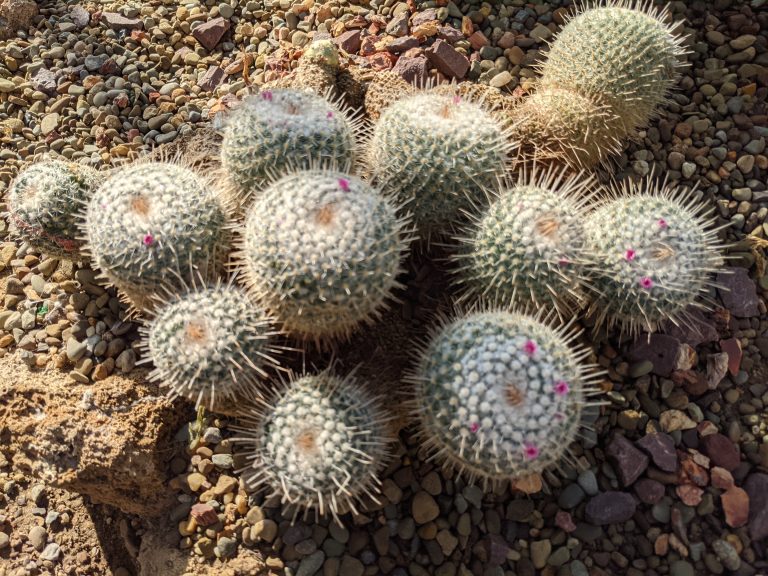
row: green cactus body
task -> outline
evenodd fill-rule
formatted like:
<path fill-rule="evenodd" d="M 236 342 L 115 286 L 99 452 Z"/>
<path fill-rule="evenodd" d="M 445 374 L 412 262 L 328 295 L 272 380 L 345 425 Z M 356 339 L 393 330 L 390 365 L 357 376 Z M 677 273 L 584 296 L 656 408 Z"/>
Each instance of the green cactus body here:
<path fill-rule="evenodd" d="M 264 310 L 254 305 L 242 290 L 233 286 L 218 284 L 208 287 L 189 291 L 179 296 L 172 297 L 157 310 L 155 316 L 143 330 L 142 346 L 147 353 L 145 357 L 155 365 L 149 377 L 168 388 L 171 396 L 185 398 L 215 412 L 224 411 L 230 412 L 242 402 L 260 395 L 260 379 L 267 376 L 266 369 L 277 364 L 272 338 L 276 334 L 271 328 L 271 320 Z"/>
<path fill-rule="evenodd" d="M 572 341 L 576 335 L 552 328 L 530 316 L 502 311 L 474 313 L 457 319 L 440 328 L 422 351 L 418 367 L 410 379 L 415 385 L 415 415 L 419 420 L 421 438 L 426 448 L 447 466 L 467 474 L 470 479 L 494 483 L 521 478 L 540 472 L 568 456 L 568 447 L 575 438 L 579 429 L 582 409 L 594 391 L 592 367 L 581 362 L 588 352 L 575 346 Z"/>
<path fill-rule="evenodd" d="M 87 208 L 84 227 L 92 259 L 107 280 L 123 291 L 138 309 L 152 308 L 150 297 L 166 285 L 180 287 L 194 279 L 191 275 L 193 269 L 207 276 L 215 274 L 230 248 L 230 231 L 224 206 L 200 176 L 183 166 L 162 162 L 145 162 L 120 169 L 104 182 L 93 195 Z"/>
<path fill-rule="evenodd" d="M 250 97 L 231 113 L 224 128 L 221 153 L 223 173 L 239 194 L 247 199 L 259 191 L 276 175 L 290 168 L 307 168 L 317 166 L 335 166 L 344 169 L 354 163 L 359 127 L 346 110 L 311 92 L 292 89 L 263 90 Z"/>
<path fill-rule="evenodd" d="M 623 122 L 623 133 L 616 136 L 622 138 L 639 126 L 646 124 L 675 81 L 685 52 L 681 47 L 682 41 L 664 21 L 668 14 L 666 9 L 660 11 L 643 3 L 619 0 L 609 2 L 605 5 L 584 10 L 571 19 L 557 35 L 541 68 L 541 83 L 544 88 L 559 88 L 571 90 L 591 99 L 595 104 L 608 106 Z"/>
<path fill-rule="evenodd" d="M 250 209 L 241 238 L 240 265 L 255 296 L 278 317 L 286 330 L 296 336 L 321 342 L 324 338 L 347 337 L 359 324 L 377 317 L 398 284 L 396 278 L 401 270 L 401 261 L 406 248 L 405 223 L 397 217 L 394 204 L 360 179 L 340 172 L 313 170 L 286 175 L 262 192 Z"/>
<path fill-rule="evenodd" d="M 388 70 L 377 72 L 371 79 L 366 89 L 364 100 L 364 107 L 367 114 L 370 119 L 375 121 L 379 119 L 383 110 L 396 101 L 410 95 L 417 93 L 417 88 L 412 84 L 403 79 L 399 74 Z"/>
<path fill-rule="evenodd" d="M 297 515 L 304 508 L 305 514 L 314 509 L 316 515 L 331 514 L 340 523 L 338 515 L 351 510 L 356 511 L 355 502 L 366 496 L 376 500 L 380 482 L 377 476 L 390 457 L 389 417 L 383 412 L 377 399 L 371 396 L 352 378 L 340 378 L 324 372 L 316 375 L 306 375 L 293 381 L 277 394 L 270 406 L 260 409 L 261 413 L 254 426 L 243 430 L 243 436 L 236 441 L 251 444 L 251 465 L 242 473 L 246 484 L 253 488 L 267 488 L 282 497 L 283 503 Z"/>
<path fill-rule="evenodd" d="M 430 93 L 421 93 L 393 102 L 383 112 L 374 128 L 369 148 L 368 167 L 375 181 L 384 189 L 396 194 L 411 212 L 419 235 L 427 241 L 433 236 L 444 234 L 461 216 L 460 212 L 485 204 L 487 191 L 494 187 L 506 168 L 506 154 L 511 146 L 506 133 L 497 121 L 478 104 L 461 97 Z"/>
<path fill-rule="evenodd" d="M 583 224 L 588 204 L 593 194 L 596 184 L 593 178 L 570 177 L 551 171 L 540 175 L 524 176 L 518 183 L 503 190 L 487 211 L 462 239 L 465 249 L 455 257 L 461 265 L 459 278 L 465 288 L 465 297 L 481 296 L 501 305 L 513 305 L 518 309 L 554 306 L 562 316 L 569 313 L 584 300 L 581 287 L 585 266 L 590 262 L 585 247 Z"/>
<path fill-rule="evenodd" d="M 596 265 L 588 272 L 591 302 L 589 313 L 595 316 L 598 324 L 619 325 L 623 330 L 634 334 L 641 330 L 655 331 L 663 319 L 685 320 L 685 309 L 692 305 L 707 307 L 696 298 L 709 290 L 711 283 L 710 276 L 723 265 L 722 248 L 717 237 L 717 229 L 712 229 L 711 209 L 685 199 L 686 191 L 655 184 L 649 178 L 639 183 L 625 184 L 622 190 L 613 190 L 613 197 L 601 202 L 585 223 L 588 248 Z"/>
<path fill-rule="evenodd" d="M 79 231 L 80 211 L 100 181 L 100 174 L 89 167 L 71 162 L 54 160 L 32 164 L 20 173 L 11 186 L 7 196 L 7 203 L 11 232 L 18 236 L 33 248 L 52 256 L 74 259 L 81 258 L 80 251 L 83 245 Z"/>
<path fill-rule="evenodd" d="M 625 133 L 622 119 L 611 111 L 610 107 L 599 104 L 573 90 L 554 87 L 540 89 L 524 100 L 522 104 L 508 113 L 514 136 L 521 144 L 516 150 L 518 161 L 524 165 L 533 161 L 538 165 L 566 164 L 577 169 L 590 169 L 621 151 L 621 140 Z"/>
<path fill-rule="evenodd" d="M 338 49 L 335 43 L 329 39 L 322 39 L 311 43 L 304 51 L 299 60 L 299 67 L 303 64 L 313 64 L 326 66 L 333 69 L 338 69 L 340 64 L 340 58 Z"/>

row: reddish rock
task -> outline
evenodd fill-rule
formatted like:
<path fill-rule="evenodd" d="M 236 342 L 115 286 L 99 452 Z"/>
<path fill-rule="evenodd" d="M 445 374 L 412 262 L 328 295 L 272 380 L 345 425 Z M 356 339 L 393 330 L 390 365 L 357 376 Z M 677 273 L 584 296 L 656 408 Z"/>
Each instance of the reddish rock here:
<path fill-rule="evenodd" d="M 606 450 L 606 454 L 617 470 L 619 478 L 624 486 L 629 486 L 637 480 L 647 467 L 649 462 L 648 457 L 635 447 L 630 441 L 620 434 L 616 434 Z"/>
<path fill-rule="evenodd" d="M 415 37 L 409 36 L 404 37 L 396 39 L 387 45 L 387 50 L 395 54 L 400 54 L 409 50 L 413 48 L 417 48 L 419 45 L 419 41 Z"/>
<path fill-rule="evenodd" d="M 368 56 L 374 54 L 376 50 L 375 44 L 380 41 L 380 37 L 375 35 L 369 35 L 362 38 L 360 45 L 359 53 L 364 56 Z"/>
<path fill-rule="evenodd" d="M 349 30 L 339 36 L 334 40 L 340 49 L 349 54 L 356 54 L 360 50 L 361 44 L 361 34 L 360 30 Z"/>
<path fill-rule="evenodd" d="M 112 75 L 116 74 L 119 70 L 117 63 L 111 58 L 104 61 L 100 67 L 99 66 L 98 72 L 103 75 Z"/>
<path fill-rule="evenodd" d="M 728 369 L 732 376 L 736 376 L 739 372 L 742 356 L 742 350 L 740 341 L 734 337 L 729 339 L 720 341 L 720 350 L 728 355 Z"/>
<path fill-rule="evenodd" d="M 734 485 L 734 480 L 732 474 L 727 470 L 718 466 L 714 466 L 710 472 L 712 485 L 718 489 L 727 490 Z"/>
<path fill-rule="evenodd" d="M 204 527 L 216 524 L 219 520 L 217 513 L 213 507 L 206 503 L 195 503 L 191 509 L 190 514 L 196 521 L 198 525 Z"/>
<path fill-rule="evenodd" d="M 704 374 L 691 370 L 676 370 L 671 373 L 670 377 L 675 384 L 682 387 L 690 396 L 699 396 L 710 390 L 707 378 Z"/>
<path fill-rule="evenodd" d="M 703 490 L 700 488 L 691 484 L 684 484 L 676 487 L 676 492 L 684 504 L 691 507 L 697 506 L 702 502 Z"/>
<path fill-rule="evenodd" d="M 701 442 L 704 452 L 711 460 L 715 466 L 719 466 L 731 472 L 738 467 L 741 457 L 739 448 L 727 437 L 719 433 L 705 436 L 701 438 Z"/>
<path fill-rule="evenodd" d="M 386 52 L 379 52 L 367 58 L 372 67 L 376 70 L 389 70 L 394 66 L 397 57 L 390 53 Z"/>
<path fill-rule="evenodd" d="M 197 27 L 192 34 L 203 47 L 210 51 L 214 49 L 224 35 L 230 28 L 230 22 L 222 17 L 218 17 Z"/>
<path fill-rule="evenodd" d="M 768 474 L 758 473 L 754 473 L 747 478 L 744 484 L 744 488 L 747 493 L 750 500 L 749 531 L 750 537 L 755 541 L 763 540 L 768 537 Z"/>
<path fill-rule="evenodd" d="M 706 487 L 709 482 L 709 476 L 707 470 L 699 464 L 694 461 L 693 457 L 688 456 L 682 459 L 678 477 L 678 481 L 681 483 L 692 483 L 700 487 Z"/>
<path fill-rule="evenodd" d="M 728 354 L 724 352 L 710 355 L 707 358 L 706 378 L 708 389 L 712 390 L 716 389 L 725 376 L 728 369 L 729 359 Z"/>
<path fill-rule="evenodd" d="M 746 525 L 749 519 L 750 507 L 750 499 L 748 493 L 743 489 L 736 486 L 733 486 L 721 495 L 721 502 L 724 510 L 726 522 L 730 527 L 736 528 Z"/>
<path fill-rule="evenodd" d="M 475 50 L 479 50 L 484 46 L 488 45 L 489 41 L 482 32 L 478 30 L 473 33 L 468 39 L 472 48 Z"/>
<path fill-rule="evenodd" d="M 101 15 L 101 20 L 105 22 L 112 30 L 129 29 L 139 29 L 143 27 L 143 23 L 141 19 L 137 18 L 128 18 L 118 13 L 112 12 L 103 12 Z"/>
<path fill-rule="evenodd" d="M 628 355 L 628 359 L 632 362 L 651 361 L 653 365 L 653 373 L 663 377 L 669 377 L 671 373 L 675 368 L 677 352 L 679 344 L 678 340 L 670 336 L 662 334 L 641 334 L 636 340 L 630 349 Z"/>
<path fill-rule="evenodd" d="M 404 80 L 417 86 L 424 86 L 428 78 L 428 61 L 426 57 L 422 56 L 413 57 L 401 56 L 396 63 L 392 70 L 401 76 Z"/>
<path fill-rule="evenodd" d="M 452 44 L 459 41 L 464 40 L 465 38 L 461 31 L 449 26 L 442 26 L 438 28 L 437 37 L 448 42 Z"/>
<path fill-rule="evenodd" d="M 634 489 L 640 501 L 646 504 L 654 504 L 660 501 L 664 497 L 665 491 L 664 485 L 657 481 L 647 478 L 643 478 L 634 483 Z"/>
<path fill-rule="evenodd" d="M 443 40 L 437 39 L 430 48 L 426 50 L 426 54 L 431 63 L 440 71 L 450 78 L 463 79 L 469 69 L 469 62 L 467 58 Z"/>
<path fill-rule="evenodd" d="M 692 135 L 693 127 L 691 123 L 683 122 L 679 122 L 675 127 L 674 131 L 676 136 L 680 138 L 688 138 Z"/>
<path fill-rule="evenodd" d="M 717 275 L 717 284 L 722 287 L 718 291 L 725 307 L 729 310 L 732 315 L 738 317 L 750 317 L 757 316 L 759 312 L 758 303 L 758 299 L 755 282 L 749 276 L 748 270 L 744 268 L 731 268 Z"/>
<path fill-rule="evenodd" d="M 437 19 L 437 12 L 435 8 L 431 8 L 423 11 L 415 13 L 411 18 L 411 26 L 415 27 L 423 24 Z"/>
<path fill-rule="evenodd" d="M 555 524 L 560 528 L 567 533 L 573 532 L 577 528 L 570 513 L 563 510 L 559 510 L 556 514 L 555 520 Z"/>
<path fill-rule="evenodd" d="M 624 522 L 630 519 L 635 513 L 637 504 L 633 496 L 625 492 L 613 491 L 607 491 L 592 498 L 587 504 L 585 510 L 586 519 L 591 523 L 597 525 L 604 525 Z"/>
<path fill-rule="evenodd" d="M 703 343 L 716 341 L 719 336 L 716 328 L 712 322 L 698 309 L 686 309 L 687 321 L 676 323 L 668 322 L 664 323 L 663 330 L 664 333 L 677 339 L 695 348 Z"/>
<path fill-rule="evenodd" d="M 506 31 L 497 42 L 497 46 L 505 50 L 511 48 L 515 45 L 515 41 L 516 35 L 510 31 Z"/>
<path fill-rule="evenodd" d="M 200 79 L 198 85 L 204 92 L 213 92 L 216 88 L 222 84 L 226 75 L 224 70 L 217 66 L 210 66 Z"/>
<path fill-rule="evenodd" d="M 678 465 L 678 457 L 672 437 L 664 433 L 652 433 L 646 435 L 636 443 L 640 448 L 650 455 L 653 462 L 658 468 L 667 472 L 676 472 Z"/>

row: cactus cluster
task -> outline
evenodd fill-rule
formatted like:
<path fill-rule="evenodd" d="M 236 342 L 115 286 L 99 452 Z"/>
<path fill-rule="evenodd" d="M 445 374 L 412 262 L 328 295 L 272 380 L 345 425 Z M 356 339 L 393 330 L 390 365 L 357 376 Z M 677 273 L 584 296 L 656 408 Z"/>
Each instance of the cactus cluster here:
<path fill-rule="evenodd" d="M 421 427 L 420 433 L 424 446 L 447 465 L 467 474 L 470 479 L 477 478 L 492 482 L 528 476 L 541 471 L 562 458 L 579 430 L 581 411 L 594 388 L 592 384 L 596 374 L 591 367 L 581 362 L 589 351 L 573 345 L 574 335 L 551 328 L 534 317 L 503 311 L 489 311 L 460 317 L 439 329 L 421 352 L 418 368 L 410 377 L 414 387 L 414 410 Z"/>
<path fill-rule="evenodd" d="M 277 315 L 287 332 L 322 343 L 325 338 L 347 337 L 359 324 L 376 318 L 398 284 L 397 279 L 405 249 L 405 223 L 397 214 L 393 203 L 362 180 L 342 172 L 310 170 L 287 175 L 267 187 L 250 208 L 242 235 L 239 261 L 254 296 Z"/>
<path fill-rule="evenodd" d="M 549 169 L 510 176 L 507 161 L 519 143 L 521 153 L 582 167 L 598 163 L 652 114 L 676 76 L 682 49 L 663 12 L 619 1 L 580 12 L 565 27 L 552 46 L 535 94 L 523 100 L 469 84 L 417 89 L 390 74 L 374 75 L 365 99 L 373 125 L 370 138 L 361 143 L 362 128 L 350 112 L 329 99 L 328 85 L 337 81 L 357 88 L 349 98 L 360 102 L 364 75 L 343 74 L 332 42 L 310 44 L 288 86 L 263 90 L 232 111 L 224 124 L 221 154 L 223 190 L 181 163 L 144 161 L 116 170 L 103 184 L 68 164 L 41 165 L 22 174 L 8 196 L 13 221 L 45 223 L 23 229 L 33 247 L 50 238 L 73 238 L 70 199 L 88 203 L 82 228 L 94 265 L 147 315 L 143 344 L 152 377 L 176 395 L 216 411 L 256 415 L 241 432 L 253 462 L 245 471 L 246 482 L 278 494 L 290 509 L 338 516 L 377 494 L 380 472 L 390 456 L 390 415 L 370 389 L 389 389 L 398 370 L 377 370 L 377 362 L 413 347 L 413 323 L 421 323 L 426 310 L 390 309 L 387 325 L 375 324 L 407 279 L 408 300 L 429 301 L 419 292 L 438 238 L 441 262 L 456 269 L 448 288 L 435 281 L 438 300 L 456 297 L 471 310 L 438 327 L 419 352 L 412 373 L 406 378 L 423 445 L 448 466 L 490 483 L 539 473 L 568 456 L 568 445 L 576 438 L 597 374 L 571 325 L 585 311 L 600 326 L 617 324 L 625 331 L 654 330 L 664 319 L 685 320 L 685 310 L 711 287 L 710 274 L 722 265 L 721 246 L 705 208 L 686 199 L 680 190 L 648 180 L 616 190 L 601 200 L 595 178 Z M 370 363 L 351 375 L 329 369 L 274 383 L 278 355 L 298 349 L 316 360 L 367 325 L 372 327 Z M 410 256 L 409 277 L 403 265 L 415 233 L 428 243 Z M 225 261 L 239 272 L 225 281 Z M 41 221 L 37 213 L 62 215 Z M 558 324 L 541 320 L 557 314 Z"/>
<path fill-rule="evenodd" d="M 53 256 L 79 260 L 83 243 L 80 238 L 79 215 L 83 204 L 87 202 L 93 189 L 98 183 L 101 176 L 97 171 L 84 165 L 58 160 L 48 160 L 31 165 L 16 178 L 7 194 L 7 206 L 11 232 L 19 237 L 31 247 Z"/>
<path fill-rule="evenodd" d="M 380 399 L 369 394 L 354 377 L 341 378 L 327 372 L 299 377 L 277 391 L 273 400 L 260 409 L 261 415 L 253 425 L 243 430 L 240 440 L 249 446 L 250 465 L 244 471 L 244 481 L 253 488 L 265 487 L 281 497 L 283 504 L 294 511 L 294 518 L 303 509 L 306 515 L 311 509 L 321 516 L 329 512 L 337 521 L 340 513 L 356 510 L 356 502 L 365 497 L 376 500 L 380 482 L 377 475 L 390 458 L 389 446 L 392 438 L 388 425 L 389 416 L 382 410 Z"/>

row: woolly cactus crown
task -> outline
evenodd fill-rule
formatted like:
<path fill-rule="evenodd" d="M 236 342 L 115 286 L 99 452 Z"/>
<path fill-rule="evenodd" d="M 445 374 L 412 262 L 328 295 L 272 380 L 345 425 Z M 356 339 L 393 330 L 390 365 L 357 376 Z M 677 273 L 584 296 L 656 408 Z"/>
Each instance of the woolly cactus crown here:
<path fill-rule="evenodd" d="M 281 496 L 283 503 L 294 509 L 294 518 L 303 507 L 305 515 L 312 509 L 318 515 L 332 514 L 335 520 L 340 523 L 338 515 L 349 510 L 356 511 L 355 502 L 365 495 L 375 500 L 380 484 L 377 475 L 389 458 L 389 444 L 392 438 L 388 430 L 389 417 L 382 410 L 378 399 L 369 395 L 353 377 L 340 378 L 326 371 L 316 375 L 306 375 L 291 382 L 278 392 L 274 401 L 259 410 L 259 418 L 236 440 L 249 445 L 251 465 L 242 472 L 246 483 L 255 488 L 264 487 Z"/>
<path fill-rule="evenodd" d="M 48 160 L 31 165 L 22 171 L 13 182 L 7 194 L 7 202 L 11 231 L 34 248 L 53 256 L 79 259 L 83 243 L 79 236 L 79 215 L 83 204 L 87 202 L 101 178 L 100 174 L 87 166 L 60 160 Z"/>
<path fill-rule="evenodd" d="M 533 317 L 504 311 L 475 313 L 460 317 L 440 328 L 421 352 L 419 366 L 409 379 L 415 386 L 414 412 L 420 423 L 420 436 L 428 450 L 450 467 L 486 482 L 496 482 L 524 477 L 541 471 L 567 456 L 568 446 L 574 439 L 580 426 L 580 415 L 587 398 L 593 391 L 592 381 L 595 375 L 590 367 L 581 362 L 589 352 L 573 344 L 574 334 L 552 328 Z"/>
<path fill-rule="evenodd" d="M 713 228 L 712 208 L 690 200 L 688 191 L 656 182 L 650 177 L 638 182 L 626 182 L 611 191 L 612 196 L 601 203 L 586 221 L 587 244 L 595 264 L 588 274 L 592 300 L 589 310 L 598 324 L 619 325 L 623 330 L 634 334 L 643 329 L 653 333 L 663 320 L 685 321 L 688 306 L 708 307 L 705 303 L 696 299 L 712 287 L 711 275 L 723 266 L 722 246 L 717 236 L 719 229 Z"/>

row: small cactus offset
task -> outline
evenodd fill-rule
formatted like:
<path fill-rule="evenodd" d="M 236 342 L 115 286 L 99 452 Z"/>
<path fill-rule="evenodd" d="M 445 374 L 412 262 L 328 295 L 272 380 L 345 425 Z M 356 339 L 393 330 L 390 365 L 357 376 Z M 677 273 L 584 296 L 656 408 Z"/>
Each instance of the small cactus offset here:
<path fill-rule="evenodd" d="M 393 439 L 389 429 L 390 416 L 383 411 L 379 399 L 370 395 L 354 377 L 341 378 L 326 371 L 315 375 L 306 375 L 294 380 L 278 391 L 273 401 L 258 409 L 258 417 L 252 426 L 241 430 L 242 436 L 235 440 L 249 446 L 248 458 L 253 461 L 243 472 L 244 481 L 252 488 L 265 488 L 281 497 L 288 510 L 293 510 L 294 518 L 304 509 L 305 516 L 313 510 L 316 517 L 331 514 L 340 525 L 339 515 L 350 511 L 357 512 L 355 503 L 366 497 L 376 501 L 380 483 L 377 476 L 390 458 L 390 444 Z"/>
<path fill-rule="evenodd" d="M 320 96 L 324 96 L 336 88 L 340 62 L 338 48 L 331 40 L 323 39 L 314 42 L 308 45 L 299 59 L 297 68 L 288 75 L 266 84 L 265 88 L 269 89 L 280 88 L 288 88 L 311 91 Z"/>
<path fill-rule="evenodd" d="M 542 471 L 561 460 L 569 458 L 568 448 L 577 436 L 582 409 L 595 390 L 593 380 L 597 375 L 592 366 L 582 363 L 589 352 L 572 342 L 577 334 L 550 327 L 534 317 L 505 311 L 476 312 L 458 318 L 439 329 L 422 351 L 417 369 L 409 378 L 415 387 L 414 414 L 420 425 L 420 438 L 427 450 L 447 466 L 467 475 L 469 479 L 495 483 L 522 478 Z"/>
<path fill-rule="evenodd" d="M 418 92 L 417 87 L 403 79 L 398 73 L 387 70 L 376 73 L 370 81 L 365 92 L 364 103 L 364 107 L 367 114 L 371 120 L 375 121 L 379 119 L 383 111 L 394 102 L 405 97 L 412 95 Z"/>
<path fill-rule="evenodd" d="M 261 379 L 268 377 L 267 369 L 276 366 L 278 351 L 273 343 L 274 332 L 271 319 L 264 310 L 252 303 L 243 290 L 235 286 L 218 283 L 207 287 L 192 289 L 180 295 L 171 297 L 159 307 L 153 319 L 142 329 L 143 335 L 142 346 L 146 353 L 144 362 L 152 362 L 154 366 L 149 378 L 167 388 L 172 397 L 182 397 L 217 412 L 230 412 L 243 401 L 251 400 L 260 394 Z"/>
<path fill-rule="evenodd" d="M 465 289 L 465 299 L 480 296 L 500 305 L 511 305 L 518 309 L 554 306 L 561 315 L 570 314 L 584 299 L 581 286 L 589 259 L 585 246 L 583 222 L 596 185 L 592 177 L 569 176 L 551 169 L 539 174 L 523 174 L 516 184 L 503 189 L 485 214 L 466 230 L 462 238 L 463 248 L 455 257 L 459 264 L 459 281 Z"/>
<path fill-rule="evenodd" d="M 93 195 L 86 210 L 83 230 L 87 239 L 87 247 L 94 264 L 108 281 L 120 289 L 138 310 L 152 308 L 152 294 L 159 294 L 163 285 L 182 287 L 193 280 L 192 271 L 196 270 L 206 277 L 215 274 L 229 252 L 231 235 L 225 206 L 202 177 L 182 165 L 165 162 L 141 162 L 118 170 L 107 179 Z"/>
<path fill-rule="evenodd" d="M 314 166 L 336 166 L 346 170 L 355 161 L 356 151 L 361 134 L 359 122 L 353 120 L 347 108 L 332 103 L 322 96 L 301 90 L 289 89 L 264 90 L 246 99 L 225 121 L 221 153 L 223 174 L 233 187 L 236 195 L 248 200 L 268 184 L 273 175 L 289 168 L 308 168 Z"/>
<path fill-rule="evenodd" d="M 602 201 L 586 220 L 587 247 L 593 255 L 594 267 L 588 272 L 591 303 L 588 312 L 595 317 L 597 324 L 618 325 L 624 331 L 635 334 L 642 330 L 655 331 L 663 321 L 670 319 L 676 322 L 685 320 L 687 308 L 692 305 L 707 308 L 698 298 L 712 287 L 711 275 L 723 266 L 722 246 L 718 239 L 712 215 L 713 209 L 689 200 L 689 191 L 656 183 L 648 177 L 644 181 L 628 183 L 612 191 L 612 197 Z"/>
<path fill-rule="evenodd" d="M 375 182 L 385 190 L 394 192 L 412 213 L 417 231 L 423 239 L 429 241 L 431 236 L 442 236 L 461 215 L 461 211 L 473 209 L 486 203 L 488 190 L 493 188 L 506 169 L 506 154 L 512 145 L 500 124 L 479 105 L 462 97 L 423 92 L 394 102 L 385 109 L 374 128 L 369 148 L 368 167 Z"/>
<path fill-rule="evenodd" d="M 275 314 L 289 333 L 322 344 L 325 339 L 346 338 L 360 325 L 377 317 L 396 288 L 407 241 L 405 221 L 398 217 L 393 203 L 360 179 L 340 172 L 317 170 L 308 170 L 286 175 L 264 190 L 250 208 L 241 236 L 239 262 L 254 296 Z"/>
<path fill-rule="evenodd" d="M 665 23 L 670 14 L 667 9 L 660 10 L 643 1 L 631 0 L 608 0 L 602 5 L 582 10 L 570 19 L 551 44 L 546 60 L 541 66 L 541 86 L 546 89 L 553 88 L 566 89 L 590 99 L 595 105 L 608 107 L 621 123 L 622 132 L 616 136 L 622 138 L 630 134 L 635 128 L 646 124 L 677 79 L 684 60 L 683 38 L 674 32 L 673 25 Z"/>
<path fill-rule="evenodd" d="M 31 165 L 21 172 L 12 184 L 7 195 L 7 205 L 11 232 L 19 237 L 33 248 L 52 256 L 80 260 L 83 243 L 80 234 L 79 224 L 82 207 L 88 200 L 100 181 L 101 175 L 93 169 L 77 163 L 58 160 L 48 160 Z"/>

